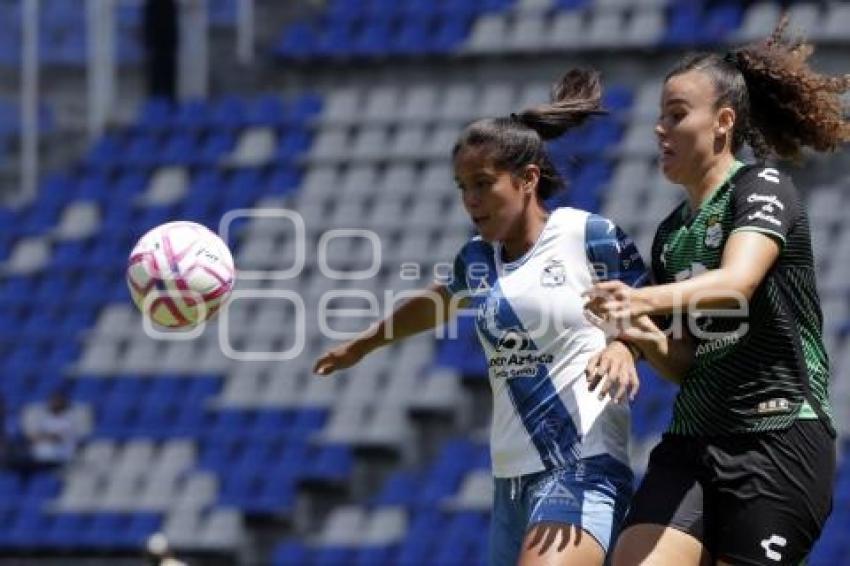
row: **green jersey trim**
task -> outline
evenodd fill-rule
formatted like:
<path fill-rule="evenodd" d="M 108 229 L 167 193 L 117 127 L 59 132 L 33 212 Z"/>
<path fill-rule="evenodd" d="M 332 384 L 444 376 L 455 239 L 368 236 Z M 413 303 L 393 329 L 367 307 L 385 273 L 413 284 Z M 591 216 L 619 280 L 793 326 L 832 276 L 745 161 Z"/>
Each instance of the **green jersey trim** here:
<path fill-rule="evenodd" d="M 818 420 L 819 418 L 807 400 L 804 400 L 801 406 L 797 416 L 797 420 Z"/>
<path fill-rule="evenodd" d="M 696 210 L 691 210 L 687 203 L 683 203 L 682 217 L 686 225 L 698 217 L 704 207 L 711 202 L 718 193 L 745 164 L 739 160 L 735 159 L 729 171 L 723 181 L 714 188 L 710 192 L 700 203 Z M 685 226 L 686 230 L 690 230 L 690 226 Z"/>

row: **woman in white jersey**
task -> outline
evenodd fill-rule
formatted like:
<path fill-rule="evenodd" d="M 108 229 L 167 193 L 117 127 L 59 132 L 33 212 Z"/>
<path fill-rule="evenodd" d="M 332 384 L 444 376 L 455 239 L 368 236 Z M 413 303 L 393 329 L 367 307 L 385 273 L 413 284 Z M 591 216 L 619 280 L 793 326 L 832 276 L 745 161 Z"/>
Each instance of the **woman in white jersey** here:
<path fill-rule="evenodd" d="M 490 549 L 490 564 L 526 564 L 601 565 L 623 518 L 632 490 L 632 474 L 628 465 L 629 405 L 615 401 L 635 393 L 637 382 L 632 354 L 626 345 L 607 349 L 605 363 L 610 373 L 628 377 L 628 385 L 607 398 L 588 391 L 582 373 L 590 358 L 606 346 L 604 333 L 584 319 L 582 294 L 597 280 L 617 279 L 633 285 L 642 283 L 646 270 L 633 242 L 608 220 L 580 210 L 562 208 L 549 212 L 542 203 L 564 184 L 547 155 L 544 143 L 600 112 L 601 87 L 596 73 L 575 70 L 567 73 L 553 91 L 554 102 L 503 118 L 478 120 L 465 128 L 453 150 L 453 162 L 463 204 L 480 233 L 464 246 L 455 259 L 454 276 L 423 291 L 363 335 L 324 354 L 314 366 L 321 376 L 353 365 L 371 350 L 444 323 L 460 306 L 474 311 L 481 343 L 487 357 L 494 402 L 491 445 L 495 490 Z"/>

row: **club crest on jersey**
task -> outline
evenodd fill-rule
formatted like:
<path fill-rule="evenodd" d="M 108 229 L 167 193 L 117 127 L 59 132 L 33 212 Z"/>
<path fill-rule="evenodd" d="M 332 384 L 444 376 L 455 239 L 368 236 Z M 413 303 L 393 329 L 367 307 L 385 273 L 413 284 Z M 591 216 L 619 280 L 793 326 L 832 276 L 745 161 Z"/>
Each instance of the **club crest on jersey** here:
<path fill-rule="evenodd" d="M 721 221 L 718 217 L 714 216 L 708 219 L 706 227 L 704 243 L 706 247 L 716 249 L 721 245 L 723 237 L 723 233 Z"/>
<path fill-rule="evenodd" d="M 555 287 L 564 285 L 566 282 L 566 268 L 560 260 L 552 259 L 547 262 L 544 266 L 541 275 L 541 285 L 544 287 Z"/>

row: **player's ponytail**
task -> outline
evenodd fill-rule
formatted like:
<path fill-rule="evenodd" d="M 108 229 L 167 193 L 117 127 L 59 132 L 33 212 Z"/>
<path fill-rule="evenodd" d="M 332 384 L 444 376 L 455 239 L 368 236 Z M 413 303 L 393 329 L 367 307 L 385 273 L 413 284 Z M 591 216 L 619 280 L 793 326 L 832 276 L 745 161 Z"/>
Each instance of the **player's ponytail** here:
<path fill-rule="evenodd" d="M 552 103 L 532 107 L 512 116 L 519 121 L 537 132 L 543 140 L 554 139 L 564 134 L 567 130 L 580 125 L 593 115 L 606 114 L 601 105 L 602 89 L 598 73 L 594 71 L 575 69 L 568 71 L 552 88 Z"/>
<path fill-rule="evenodd" d="M 562 135 L 570 129 L 583 123 L 591 116 L 605 113 L 601 106 L 602 89 L 597 72 L 574 69 L 568 72 L 552 88 L 552 102 L 533 107 L 507 117 L 482 119 L 472 123 L 463 130 L 451 153 L 455 159 L 462 150 L 472 149 L 485 150 L 494 167 L 518 174 L 529 164 L 536 164 L 541 171 L 536 193 L 541 200 L 546 200 L 566 185 L 548 156 L 544 142 Z"/>
<path fill-rule="evenodd" d="M 694 69 L 706 72 L 712 78 L 718 97 L 715 106 L 729 105 L 736 112 L 736 123 L 733 130 L 732 151 L 737 152 L 746 142 L 759 158 L 777 157 L 791 159 L 798 159 L 804 146 L 821 152 L 834 150 L 850 140 L 850 126 L 843 116 L 841 95 L 850 89 L 850 75 L 835 77 L 815 72 L 807 63 L 814 48 L 800 38 L 789 39 L 786 35 L 787 18 L 783 18 L 769 38 L 761 42 L 750 44 L 721 56 L 714 54 L 701 54 L 687 58 L 669 73 L 667 78 Z"/>

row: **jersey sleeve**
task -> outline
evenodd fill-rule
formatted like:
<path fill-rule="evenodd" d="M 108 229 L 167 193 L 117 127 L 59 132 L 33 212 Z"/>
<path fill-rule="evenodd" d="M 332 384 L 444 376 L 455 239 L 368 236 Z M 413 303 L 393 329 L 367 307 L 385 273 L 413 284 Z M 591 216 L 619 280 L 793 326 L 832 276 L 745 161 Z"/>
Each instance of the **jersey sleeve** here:
<path fill-rule="evenodd" d="M 482 285 L 492 285 L 495 278 L 495 269 L 492 258 L 492 247 L 477 236 L 465 244 L 455 258 L 452 269 L 439 283 L 443 284 L 451 295 L 462 292 L 478 290 Z"/>
<path fill-rule="evenodd" d="M 734 209 L 732 233 L 739 231 L 753 231 L 760 232 L 776 240 L 783 247 L 787 236 L 797 217 L 800 207 L 798 193 L 790 177 L 771 167 L 756 166 L 736 185 L 733 199 Z"/>
<path fill-rule="evenodd" d="M 468 283 L 466 277 L 466 266 L 463 255 L 463 249 L 454 258 L 453 268 L 447 277 L 440 281 L 446 288 L 451 295 L 468 290 Z"/>
<path fill-rule="evenodd" d="M 648 284 L 649 276 L 641 256 L 633 240 L 615 224 L 606 218 L 593 214 L 587 218 L 585 233 L 585 241 L 587 257 L 593 271 L 594 281 L 619 280 L 633 287 L 640 287 Z"/>

